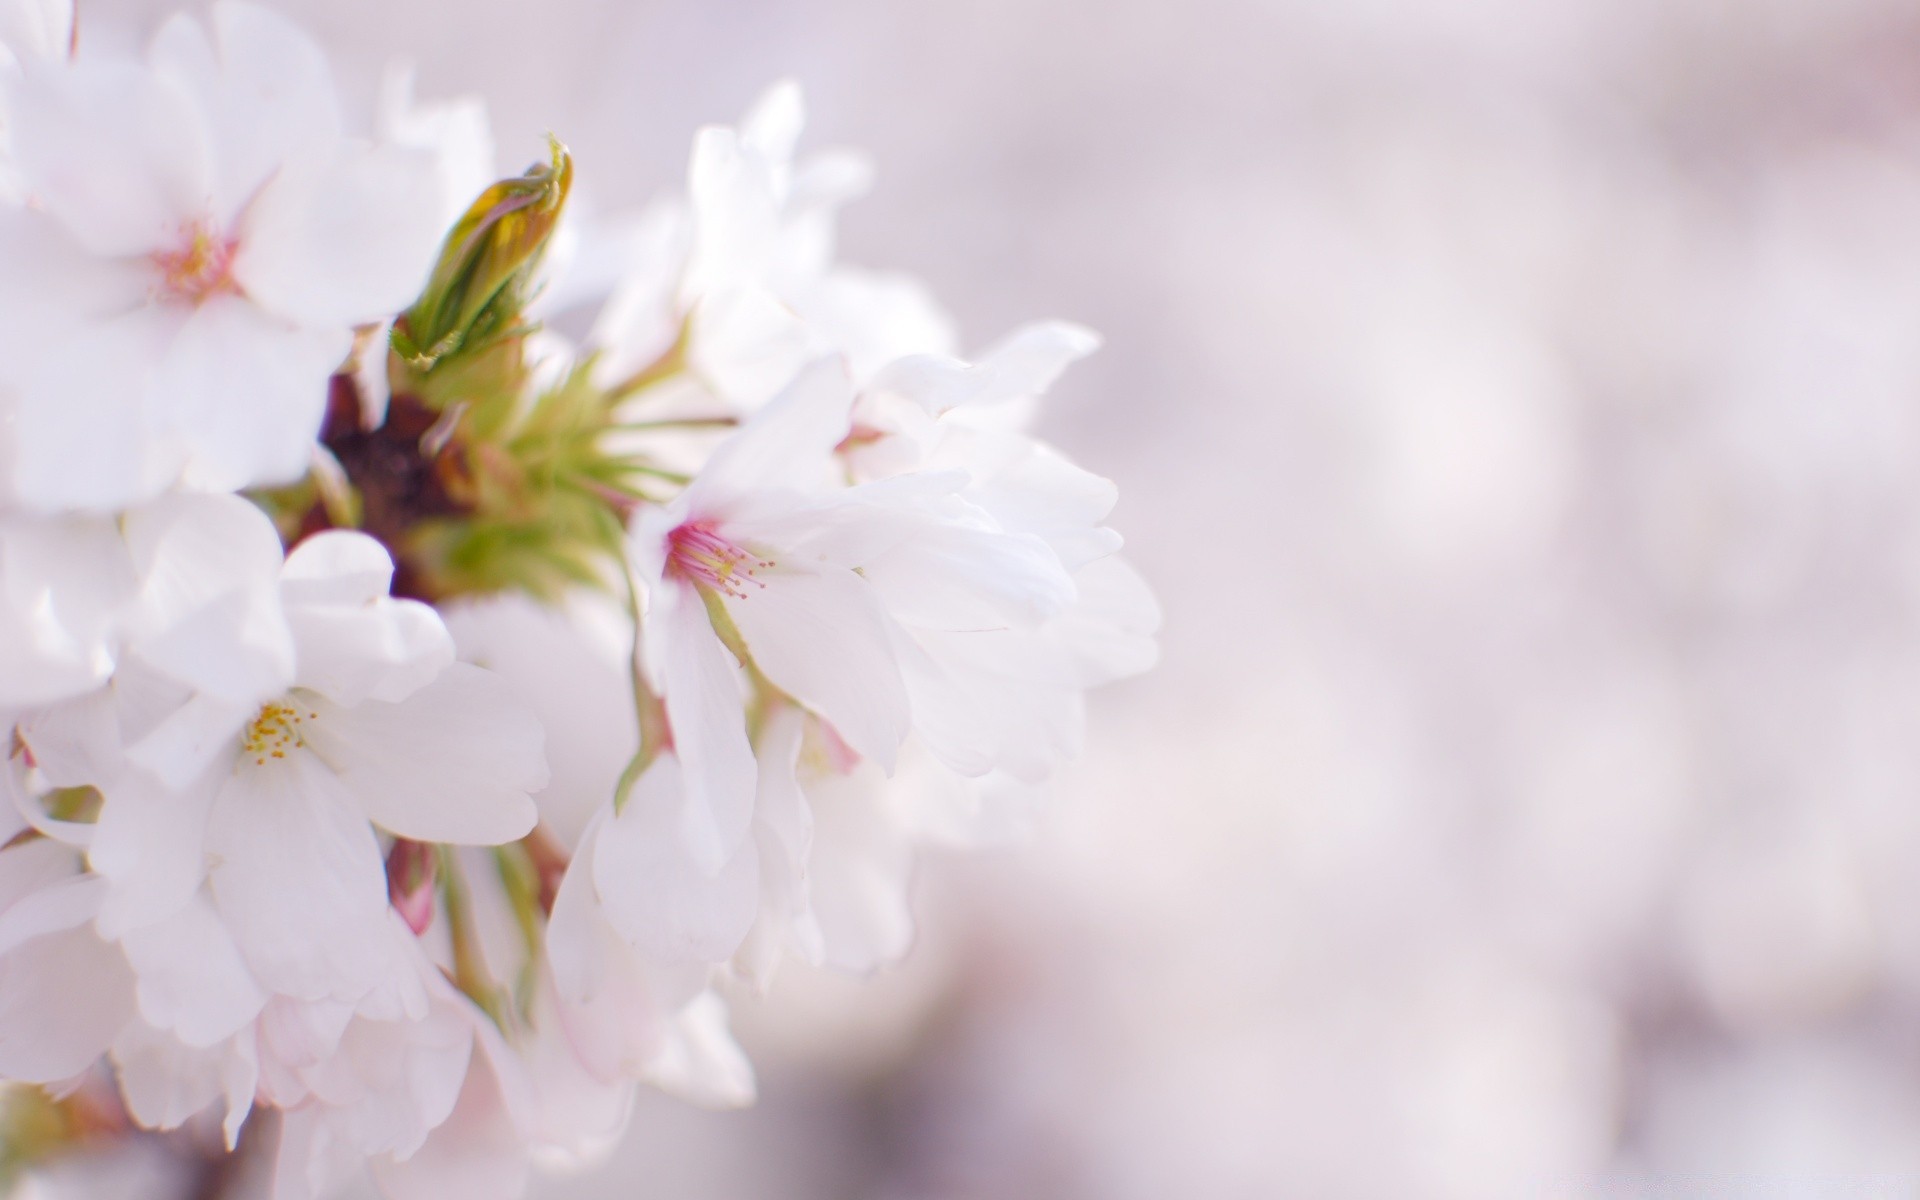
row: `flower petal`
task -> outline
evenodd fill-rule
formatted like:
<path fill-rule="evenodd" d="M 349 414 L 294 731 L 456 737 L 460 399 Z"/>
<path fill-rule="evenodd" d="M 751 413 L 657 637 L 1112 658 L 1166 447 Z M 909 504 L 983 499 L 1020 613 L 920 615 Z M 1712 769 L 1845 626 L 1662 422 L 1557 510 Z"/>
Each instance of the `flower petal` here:
<path fill-rule="evenodd" d="M 371 699 L 350 707 L 314 700 L 315 718 L 303 726 L 308 745 L 338 776 L 339 784 L 374 822 L 396 835 L 423 841 L 478 845 L 500 844 L 527 835 L 538 817 L 530 795 L 545 785 L 547 777 L 540 724 L 498 676 L 470 664 L 454 663 L 429 684 L 395 704 Z"/>
<path fill-rule="evenodd" d="M 247 213 L 233 270 L 249 297 L 264 307 L 304 325 L 320 327 L 368 323 L 389 317 L 412 301 L 426 281 L 441 239 L 444 201 L 435 161 L 426 152 L 390 146 L 345 148 L 329 158 L 289 165 L 265 188 Z"/>
<path fill-rule="evenodd" d="M 657 663 L 675 751 L 681 765 L 685 798 L 680 840 L 697 864 L 712 873 L 731 858 L 749 831 L 757 769 L 745 726 L 742 686 L 734 660 L 711 627 L 704 605 L 693 588 L 672 584 L 656 589 L 653 610 L 648 615 L 649 653 Z"/>
<path fill-rule="evenodd" d="M 91 253 L 106 256 L 144 255 L 162 246 L 186 222 L 199 214 L 207 192 L 210 158 L 202 124 L 185 93 L 131 64 L 90 62 L 78 64 L 31 64 L 7 89 L 9 130 L 15 156 L 33 197 Z"/>
<path fill-rule="evenodd" d="M 727 600 L 727 611 L 734 620 L 757 667 L 776 685 L 828 721 L 856 751 L 890 769 L 909 728 L 910 715 L 906 690 L 890 647 L 888 622 L 869 583 L 851 570 L 802 571 L 785 570 L 767 575 L 767 586 Z"/>
<path fill-rule="evenodd" d="M 723 962 L 733 954 L 754 922 L 757 909 L 758 855 L 753 842 L 746 840 L 717 872 L 705 872 L 683 852 L 676 830 L 683 806 L 680 765 L 672 755 L 661 755 L 636 783 L 619 813 L 602 825 L 592 852 L 593 879 L 609 921 L 627 943 L 648 957 L 663 962 Z"/>
<path fill-rule="evenodd" d="M 301 328 L 273 316 L 242 297 L 220 294 L 200 303 L 160 360 L 153 382 L 151 420 L 178 438 L 187 451 L 186 481 L 197 489 L 220 492 L 290 482 L 307 471 L 324 412 L 329 376 L 343 363 L 353 343 L 347 328 Z"/>
<path fill-rule="evenodd" d="M 212 11 L 213 41 L 209 41 L 199 22 L 181 14 L 170 19 L 156 35 L 148 56 L 156 74 L 192 96 L 217 148 L 212 181 L 213 200 L 223 221 L 245 203 L 278 168 L 295 156 L 329 150 L 340 137 L 341 122 L 327 60 L 322 49 L 295 24 L 265 9 L 238 3 L 218 3 Z"/>
<path fill-rule="evenodd" d="M 298 749 L 264 766 L 242 765 L 220 792 L 207 822 L 205 844 L 213 864 L 209 879 L 216 905 L 257 979 L 271 991 L 302 999 L 358 1000 L 396 971 L 389 938 L 386 878 L 378 842 L 351 795 L 318 758 Z"/>

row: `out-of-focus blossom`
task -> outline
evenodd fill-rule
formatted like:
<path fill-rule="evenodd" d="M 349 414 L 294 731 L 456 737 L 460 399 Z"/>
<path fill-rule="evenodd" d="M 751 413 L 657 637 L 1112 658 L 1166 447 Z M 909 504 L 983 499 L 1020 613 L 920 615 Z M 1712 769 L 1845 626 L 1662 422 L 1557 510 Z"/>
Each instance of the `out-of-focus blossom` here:
<path fill-rule="evenodd" d="M 325 402 L 325 379 L 346 357 L 355 323 L 376 321 L 408 301 L 425 276 L 444 205 L 428 155 L 347 138 L 322 52 L 284 19 L 245 4 L 223 3 L 214 9 L 212 36 L 185 16 L 167 23 L 143 64 L 116 61 L 28 62 L 7 83 L 9 129 L 27 206 L 0 212 L 0 251 L 15 265 L 0 288 L 0 380 L 14 395 L 12 490 L 34 507 L 109 509 L 147 498 L 176 483 L 216 492 L 291 480 L 305 470 Z"/>

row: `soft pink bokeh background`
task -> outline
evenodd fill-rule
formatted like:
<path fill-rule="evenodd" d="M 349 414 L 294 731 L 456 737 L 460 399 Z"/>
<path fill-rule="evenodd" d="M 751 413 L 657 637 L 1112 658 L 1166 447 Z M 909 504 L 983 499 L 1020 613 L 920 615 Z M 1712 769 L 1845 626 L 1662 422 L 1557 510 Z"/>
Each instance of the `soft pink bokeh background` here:
<path fill-rule="evenodd" d="M 508 163 L 535 158 L 548 128 L 572 144 L 585 191 L 610 210 L 678 186 L 693 127 L 735 117 L 767 81 L 792 73 L 808 87 L 812 144 L 865 146 L 882 168 L 879 191 L 846 214 L 845 257 L 922 275 L 980 345 L 1029 317 L 1064 315 L 1100 328 L 1109 346 L 1061 385 L 1047 428 L 1072 455 L 1122 485 L 1118 523 L 1169 613 L 1161 670 L 1096 698 L 1091 745 L 1049 836 L 1026 850 L 932 861 L 922 875 L 923 941 L 907 968 L 869 984 L 790 974 L 738 1019 L 762 1072 L 763 1104 L 747 1114 L 706 1114 L 653 1097 L 608 1170 L 544 1186 L 545 1197 L 1120 1200 L 1548 1195 L 1911 1195 L 1920 1182 L 1920 10 L 1888 0 L 996 1 L 941 5 L 771 0 L 278 0 L 328 41 L 363 101 L 389 57 L 415 59 L 423 96 L 484 93 Z M 167 4 L 82 0 L 100 38 L 143 37 Z"/>

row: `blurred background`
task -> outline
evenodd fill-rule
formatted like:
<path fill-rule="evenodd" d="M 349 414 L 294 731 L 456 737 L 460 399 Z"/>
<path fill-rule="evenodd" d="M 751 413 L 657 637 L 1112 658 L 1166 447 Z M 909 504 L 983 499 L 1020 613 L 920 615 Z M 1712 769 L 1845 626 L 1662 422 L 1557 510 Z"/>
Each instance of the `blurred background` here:
<path fill-rule="evenodd" d="M 506 164 L 537 158 L 549 128 L 572 144 L 585 193 L 609 211 L 679 188 L 694 126 L 733 119 L 775 77 L 799 77 L 813 109 L 808 143 L 870 149 L 882 181 L 843 221 L 843 258 L 921 275 L 980 346 L 1036 316 L 1081 319 L 1109 341 L 1060 386 L 1045 428 L 1070 455 L 1121 484 L 1117 523 L 1168 610 L 1161 669 L 1095 697 L 1089 750 L 1037 845 L 924 864 L 921 944 L 905 967 L 869 983 L 789 973 L 736 1019 L 762 1075 L 757 1109 L 712 1115 L 654 1096 L 608 1170 L 543 1186 L 548 1199 L 1059 1200 L 1647 1195 L 1912 1196 L 1920 1186 L 1920 197 L 1920 8 L 1893 0 L 982 0 L 935 6 L 868 0 L 273 0 L 330 42 L 353 94 L 368 99 L 387 60 L 412 57 L 423 97 L 484 94 Z M 82 3 L 100 37 L 144 38 L 170 1 Z"/>

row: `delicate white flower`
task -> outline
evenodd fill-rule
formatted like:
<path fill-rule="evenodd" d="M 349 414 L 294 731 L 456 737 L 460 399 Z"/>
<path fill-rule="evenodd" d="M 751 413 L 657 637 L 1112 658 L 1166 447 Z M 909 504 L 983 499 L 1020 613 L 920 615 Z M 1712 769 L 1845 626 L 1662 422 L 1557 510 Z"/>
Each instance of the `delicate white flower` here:
<path fill-rule="evenodd" d="M 115 721 L 63 725 L 59 709 L 22 725 L 20 736 L 56 783 L 92 783 L 104 796 L 98 821 L 88 832 L 88 860 L 112 885 L 99 919 L 103 933 L 123 940 L 140 977 L 142 1010 L 148 1022 L 201 1046 L 228 1035 L 252 1018 L 269 996 L 360 1005 L 391 990 L 407 936 L 390 911 L 383 855 L 374 827 L 427 842 L 490 844 L 522 837 L 534 824 L 533 792 L 546 780 L 538 726 L 495 676 L 453 660 L 452 641 L 430 608 L 385 595 L 392 564 L 378 544 L 356 533 L 326 533 L 303 542 L 279 571 L 278 590 L 292 646 L 288 674 L 249 696 L 198 691 L 132 744 L 119 771 L 85 778 L 107 756 L 83 741 L 113 731 Z M 108 716 L 130 721 L 142 697 L 128 696 Z M 202 630 L 216 655 L 227 631 Z"/>
<path fill-rule="evenodd" d="M 220 491 L 291 479 L 305 469 L 322 414 L 327 376 L 346 358 L 355 323 L 375 321 L 405 305 L 423 280 L 438 239 L 442 206 L 431 160 L 422 153 L 344 138 L 328 71 L 318 48 L 283 19 L 237 2 L 214 7 L 212 41 L 193 20 L 174 18 L 156 36 L 147 65 L 95 60 L 25 66 L 6 89 L 14 151 L 31 206 L 0 212 L 0 380 L 15 393 L 13 488 L 22 500 L 37 507 L 119 508 L 175 484 Z"/>
<path fill-rule="evenodd" d="M 729 410 L 752 411 L 784 388 L 809 363 L 826 354 L 844 354 L 858 379 L 897 357 L 915 353 L 950 353 L 954 339 L 949 319 L 914 280 L 834 265 L 834 223 L 838 207 L 867 190 L 872 170 L 864 158 L 846 151 L 824 153 L 796 165 L 792 156 L 805 118 L 800 89 L 789 80 L 769 89 L 736 127 L 708 126 L 697 135 L 689 169 L 687 205 L 655 208 L 648 225 L 651 246 L 601 314 L 593 340 L 606 349 L 599 369 L 609 380 L 632 374 L 664 355 L 684 337 L 684 357 L 692 379 Z"/>

